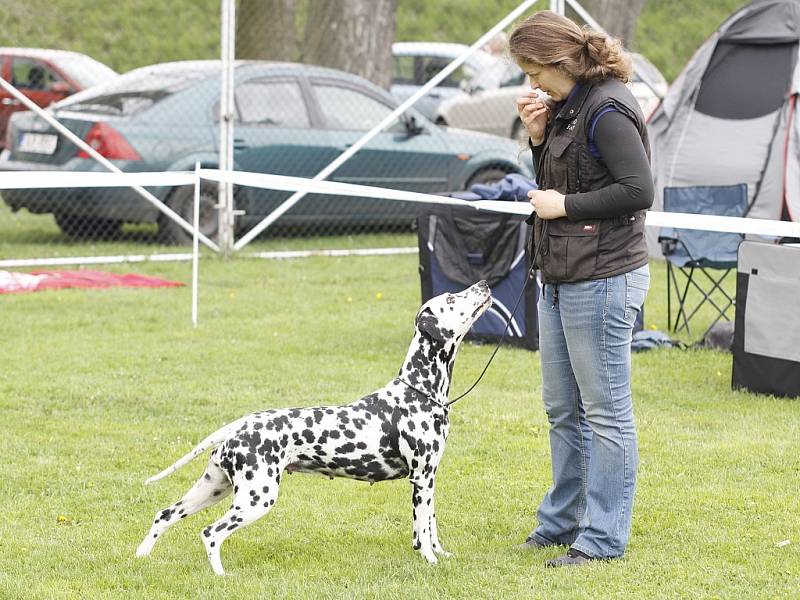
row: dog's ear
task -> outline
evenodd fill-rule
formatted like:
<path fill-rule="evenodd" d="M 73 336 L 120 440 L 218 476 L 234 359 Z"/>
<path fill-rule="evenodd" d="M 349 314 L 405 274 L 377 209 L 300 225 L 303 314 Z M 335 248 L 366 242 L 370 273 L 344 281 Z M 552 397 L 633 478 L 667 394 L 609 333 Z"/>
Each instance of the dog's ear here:
<path fill-rule="evenodd" d="M 417 326 L 421 333 L 435 341 L 441 343 L 445 341 L 442 329 L 439 326 L 438 320 L 434 314 L 426 310 L 419 315 L 417 319 Z"/>

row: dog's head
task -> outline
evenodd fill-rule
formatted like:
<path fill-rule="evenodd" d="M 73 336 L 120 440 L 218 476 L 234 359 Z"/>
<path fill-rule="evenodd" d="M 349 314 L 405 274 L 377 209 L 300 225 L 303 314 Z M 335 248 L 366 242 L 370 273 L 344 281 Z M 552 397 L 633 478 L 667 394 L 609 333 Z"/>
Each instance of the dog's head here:
<path fill-rule="evenodd" d="M 491 304 L 491 291 L 486 281 L 481 281 L 459 293 L 445 293 L 431 299 L 420 308 L 416 317 L 416 328 L 424 336 L 437 344 L 453 343 L 458 344 L 464 337 L 478 318 L 482 315 Z"/>

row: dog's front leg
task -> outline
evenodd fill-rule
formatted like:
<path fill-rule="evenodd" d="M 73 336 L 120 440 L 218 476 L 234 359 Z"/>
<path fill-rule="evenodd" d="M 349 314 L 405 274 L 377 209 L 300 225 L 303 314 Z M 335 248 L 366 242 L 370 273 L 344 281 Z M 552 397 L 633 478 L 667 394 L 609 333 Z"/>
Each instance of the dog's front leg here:
<path fill-rule="evenodd" d="M 412 488 L 413 541 L 413 547 L 421 553 L 429 563 L 436 564 L 438 561 L 433 550 L 431 531 L 433 508 L 433 475 L 428 475 L 427 477 L 411 478 Z"/>
<path fill-rule="evenodd" d="M 431 505 L 430 528 L 431 545 L 434 553 L 447 557 L 452 556 L 452 553 L 445 551 L 438 538 L 435 503 L 435 469 L 431 480 L 432 484 L 431 491 Z"/>

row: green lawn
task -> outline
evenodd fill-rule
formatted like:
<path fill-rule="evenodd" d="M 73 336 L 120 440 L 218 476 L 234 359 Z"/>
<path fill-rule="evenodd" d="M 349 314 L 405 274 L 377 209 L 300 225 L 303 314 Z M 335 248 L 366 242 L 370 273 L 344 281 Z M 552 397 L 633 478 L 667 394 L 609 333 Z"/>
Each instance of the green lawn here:
<path fill-rule="evenodd" d="M 0 404 L 5 430 L 0 442 L 4 502 L 0 506 L 0 598 L 12 598 L 795 598 L 800 587 L 800 403 L 730 391 L 731 355 L 705 350 L 660 350 L 634 356 L 634 382 L 641 462 L 631 545 L 625 559 L 575 570 L 546 570 L 542 565 L 557 549 L 525 554 L 515 549 L 534 525 L 535 508 L 550 482 L 546 418 L 540 400 L 538 354 L 503 348 L 477 389 L 453 407 L 450 437 L 438 478 L 437 510 L 442 542 L 455 556 L 430 567 L 411 547 L 410 486 L 403 480 L 375 485 L 295 474 L 284 479 L 278 504 L 268 516 L 231 537 L 221 552 L 228 576 L 215 578 L 204 554 L 198 531 L 224 513 L 226 501 L 175 526 L 147 559 L 135 559 L 134 554 L 156 511 L 180 497 L 202 471 L 205 460 L 199 459 L 167 479 L 146 488 L 141 483 L 227 421 L 259 408 L 346 403 L 384 384 L 396 373 L 409 341 L 420 292 L 416 256 L 315 258 L 287 261 L 204 258 L 201 264 L 200 324 L 193 330 L 190 320 L 190 288 L 70 290 L 1 297 Z M 467 344 L 459 354 L 452 391 L 461 392 L 475 379 L 491 352 L 491 347 Z M 666 331 L 663 264 L 655 263 L 645 323 Z M 147 263 L 110 268 L 191 282 L 189 263 Z M 382 245 L 415 245 L 414 235 L 374 239 Z M 362 245 L 357 238 L 329 238 L 328 246 Z M 55 244 L 54 252 L 72 252 Z"/>
<path fill-rule="evenodd" d="M 120 235 L 109 241 L 95 240 L 87 241 L 73 240 L 60 231 L 51 214 L 34 215 L 25 209 L 13 213 L 0 199 L 0 260 L 38 259 L 76 257 L 96 257 L 105 256 L 166 254 L 191 252 L 191 247 L 160 245 L 155 224 L 124 224 Z M 247 246 L 243 254 L 270 251 L 281 251 L 416 246 L 416 239 L 408 234 L 396 233 L 382 233 L 368 234 L 360 233 L 356 235 L 329 235 L 292 237 L 279 235 L 273 236 L 263 235 Z"/>

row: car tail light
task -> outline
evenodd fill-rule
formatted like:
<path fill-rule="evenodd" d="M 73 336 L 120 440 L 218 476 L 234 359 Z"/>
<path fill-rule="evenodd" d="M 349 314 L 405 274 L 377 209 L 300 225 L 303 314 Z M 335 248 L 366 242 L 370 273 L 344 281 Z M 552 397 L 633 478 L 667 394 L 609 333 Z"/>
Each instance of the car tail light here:
<path fill-rule="evenodd" d="M 85 141 L 103 157 L 109 159 L 132 160 L 142 160 L 139 155 L 122 135 L 115 129 L 106 123 L 99 122 L 94 124 L 86 136 Z M 87 152 L 81 150 L 77 153 L 79 158 L 91 158 Z"/>

